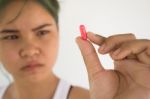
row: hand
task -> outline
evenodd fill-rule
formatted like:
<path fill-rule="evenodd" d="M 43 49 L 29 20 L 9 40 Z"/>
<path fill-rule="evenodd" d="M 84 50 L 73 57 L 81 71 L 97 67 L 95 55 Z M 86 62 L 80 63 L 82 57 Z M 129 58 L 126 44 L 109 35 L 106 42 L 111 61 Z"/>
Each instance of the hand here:
<path fill-rule="evenodd" d="M 91 99 L 142 99 L 149 99 L 150 97 L 150 78 L 147 76 L 150 75 L 149 64 L 149 62 L 144 60 L 140 59 L 140 55 L 148 60 L 149 58 L 149 45 L 150 45 L 148 40 L 136 40 L 134 36 L 130 34 L 127 34 L 117 35 L 106 38 L 98 35 L 96 36 L 90 33 L 88 33 L 88 37 L 90 41 L 87 41 L 83 40 L 79 37 L 77 38 L 77 42 L 82 53 L 85 64 L 86 64 L 90 82 L 90 85 Z M 113 70 L 105 70 L 101 64 L 96 52 L 91 42 L 92 42 L 98 45 L 103 46 L 99 48 L 99 52 L 103 54 L 110 53 L 111 57 L 115 60 L 115 69 Z M 128 48 L 128 44 L 131 46 L 129 47 Z M 144 48 L 146 50 L 143 50 L 143 46 Z M 127 43 L 128 42 L 133 42 L 131 43 Z M 117 50 L 119 49 L 120 51 Z M 143 53 L 145 54 L 140 54 Z"/>

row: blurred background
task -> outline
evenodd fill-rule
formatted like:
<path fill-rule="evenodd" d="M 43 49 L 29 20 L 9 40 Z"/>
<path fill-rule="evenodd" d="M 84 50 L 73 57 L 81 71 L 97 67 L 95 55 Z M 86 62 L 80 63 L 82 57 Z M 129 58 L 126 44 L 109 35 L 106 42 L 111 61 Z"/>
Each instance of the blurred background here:
<path fill-rule="evenodd" d="M 69 82 L 75 85 L 81 86 L 87 88 L 89 88 L 88 78 L 86 69 L 81 55 L 77 45 L 75 42 L 75 38 L 80 35 L 79 29 L 79 25 L 82 24 L 86 25 L 87 31 L 91 31 L 97 34 L 108 37 L 108 36 L 123 33 L 134 33 L 138 39 L 149 39 L 150 37 L 150 27 L 149 29 L 150 23 L 150 1 L 148 0 L 59 0 L 61 6 L 60 15 L 60 20 L 59 24 L 60 28 L 60 48 L 57 62 L 55 65 L 54 71 L 57 76 L 68 81 Z M 113 69 L 113 62 L 109 56 L 107 55 L 99 55 L 99 57 L 103 65 L 106 69 Z M 11 81 L 10 77 L 7 72 L 3 70 L 2 65 L 0 67 L 0 85 L 7 84 Z M 96 50 L 99 47 L 95 46 Z"/>

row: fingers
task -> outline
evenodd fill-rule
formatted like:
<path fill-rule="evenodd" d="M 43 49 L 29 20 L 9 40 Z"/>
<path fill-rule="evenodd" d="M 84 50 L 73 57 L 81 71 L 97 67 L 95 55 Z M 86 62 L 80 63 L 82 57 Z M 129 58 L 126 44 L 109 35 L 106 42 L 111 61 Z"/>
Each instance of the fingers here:
<path fill-rule="evenodd" d="M 114 35 L 107 38 L 99 35 L 95 35 L 94 33 L 88 32 L 88 39 L 92 42 L 98 45 L 99 46 L 100 46 L 98 50 L 98 52 L 102 54 L 106 54 L 109 53 L 113 60 L 120 60 L 125 58 L 130 59 L 135 59 L 147 64 L 150 64 L 150 47 L 149 47 L 150 45 L 149 40 L 137 40 L 135 36 L 132 34 L 131 33 L 125 34 Z"/>
<path fill-rule="evenodd" d="M 135 36 L 132 34 L 118 34 L 120 35 L 115 35 L 108 37 L 100 48 L 99 51 L 100 53 L 105 54 L 110 52 L 114 50 L 123 43 L 127 41 L 129 41 L 135 39 Z"/>
<path fill-rule="evenodd" d="M 139 58 L 137 59 L 145 63 L 150 64 L 150 56 L 145 52 L 149 52 L 150 48 L 150 40 L 132 40 L 134 41 L 129 41 L 122 44 L 112 55 L 113 59 L 120 60 L 118 59 L 122 59 L 130 55 L 135 55 Z"/>
<path fill-rule="evenodd" d="M 82 38 L 81 37 L 77 37 L 76 40 L 77 43 L 79 47 L 85 63 L 88 73 L 89 77 L 90 80 L 95 79 L 95 78 L 97 74 L 98 73 L 102 72 L 104 69 L 101 64 L 98 57 L 94 47 L 93 46 L 88 40 L 82 40 Z"/>
<path fill-rule="evenodd" d="M 100 46 L 101 46 L 98 51 L 102 54 L 110 53 L 110 52 L 114 50 L 124 42 L 132 40 L 136 39 L 134 38 L 136 37 L 132 34 L 131 33 L 125 34 L 114 35 L 107 38 L 104 37 L 99 35 L 96 35 L 90 32 L 88 32 L 88 37 L 90 41 Z"/>

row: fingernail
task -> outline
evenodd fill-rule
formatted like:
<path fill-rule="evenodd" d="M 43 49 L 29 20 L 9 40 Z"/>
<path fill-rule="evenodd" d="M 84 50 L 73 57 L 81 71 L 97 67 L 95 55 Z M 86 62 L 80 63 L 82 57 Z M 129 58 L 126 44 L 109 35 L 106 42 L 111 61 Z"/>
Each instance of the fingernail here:
<path fill-rule="evenodd" d="M 95 35 L 93 32 L 89 32 L 88 30 L 87 35 L 95 36 Z"/>

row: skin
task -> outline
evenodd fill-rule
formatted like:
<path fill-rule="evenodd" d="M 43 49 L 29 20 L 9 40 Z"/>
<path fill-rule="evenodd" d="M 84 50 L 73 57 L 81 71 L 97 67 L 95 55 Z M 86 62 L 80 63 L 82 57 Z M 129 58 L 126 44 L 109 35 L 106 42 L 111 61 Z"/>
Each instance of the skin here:
<path fill-rule="evenodd" d="M 21 6 L 23 2 L 15 1 L 17 2 L 13 2 L 5 9 L 5 13 L 3 15 L 3 20 L 1 20 L 0 27 L 0 59 L 1 63 L 5 66 L 6 70 L 13 76 L 14 80 L 14 81 L 9 87 L 5 93 L 4 98 L 5 99 L 49 99 L 53 97 L 56 88 L 59 81 L 59 78 L 58 78 L 53 74 L 52 69 L 55 63 L 57 56 L 58 49 L 59 43 L 59 33 L 57 25 L 54 19 L 49 13 L 48 11 L 44 9 L 41 5 L 33 1 L 28 1 L 27 3 L 22 10 L 20 15 L 14 20 L 10 22 L 10 19 L 12 19 L 14 14 Z M 73 87 L 70 92 L 69 97 L 69 99 L 89 99 L 89 93 L 87 90 L 77 87 Z"/>
<path fill-rule="evenodd" d="M 88 40 L 82 40 L 82 38 L 77 36 L 76 41 L 81 51 L 84 61 L 86 65 L 89 77 L 90 85 L 90 89 L 91 99 L 149 99 L 150 97 L 150 79 L 149 77 L 150 73 L 149 69 L 150 65 L 150 40 L 146 39 L 136 39 L 134 35 L 130 33 L 115 35 L 113 35 L 109 37 L 104 37 L 100 35 L 95 35 L 94 33 L 88 32 Z M 98 57 L 94 47 L 93 48 L 93 44 L 100 46 L 98 49 L 99 54 L 109 54 L 114 61 L 114 70 L 106 70 L 102 65 Z"/>

